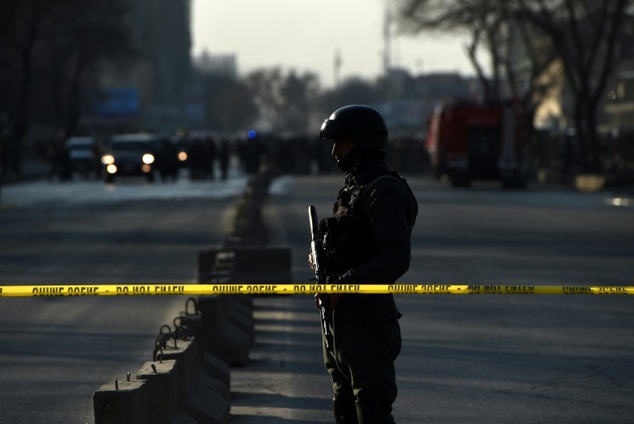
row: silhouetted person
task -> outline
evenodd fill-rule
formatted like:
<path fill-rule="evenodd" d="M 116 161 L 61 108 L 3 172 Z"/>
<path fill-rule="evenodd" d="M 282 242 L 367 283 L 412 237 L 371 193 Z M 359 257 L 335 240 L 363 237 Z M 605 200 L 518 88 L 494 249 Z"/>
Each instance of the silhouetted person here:
<path fill-rule="evenodd" d="M 228 176 L 228 172 L 230 160 L 230 145 L 228 139 L 222 139 L 220 144 L 219 155 L 219 162 L 221 174 L 221 179 L 226 180 Z"/>

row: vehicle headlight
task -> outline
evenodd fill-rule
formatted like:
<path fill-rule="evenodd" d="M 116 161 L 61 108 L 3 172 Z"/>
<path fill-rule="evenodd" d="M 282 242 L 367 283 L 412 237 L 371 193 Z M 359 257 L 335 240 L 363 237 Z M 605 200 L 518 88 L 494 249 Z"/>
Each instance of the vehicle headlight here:
<path fill-rule="evenodd" d="M 153 163 L 155 159 L 153 155 L 149 153 L 147 153 L 143 155 L 142 160 L 144 164 L 148 164 L 148 165 Z"/>
<path fill-rule="evenodd" d="M 101 161 L 104 165 L 109 165 L 114 163 L 115 161 L 115 160 L 114 156 L 110 154 L 107 154 L 102 156 Z"/>

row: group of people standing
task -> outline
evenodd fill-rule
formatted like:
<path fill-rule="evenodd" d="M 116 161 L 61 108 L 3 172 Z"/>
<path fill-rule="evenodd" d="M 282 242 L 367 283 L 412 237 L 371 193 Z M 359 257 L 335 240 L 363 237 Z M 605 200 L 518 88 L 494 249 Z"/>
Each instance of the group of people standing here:
<path fill-rule="evenodd" d="M 215 179 L 216 167 L 216 161 L 220 171 L 220 179 L 225 180 L 228 176 L 231 154 L 231 146 L 228 139 L 224 139 L 217 140 L 212 137 L 200 137 L 191 139 L 187 144 L 186 152 L 188 165 L 190 172 L 190 178 L 196 180 Z"/>

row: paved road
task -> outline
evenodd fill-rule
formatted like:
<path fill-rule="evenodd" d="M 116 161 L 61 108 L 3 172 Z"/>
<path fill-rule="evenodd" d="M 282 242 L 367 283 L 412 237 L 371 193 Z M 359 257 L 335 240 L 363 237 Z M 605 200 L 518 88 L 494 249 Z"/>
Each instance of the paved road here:
<path fill-rule="evenodd" d="M 397 366 L 400 393 L 395 406 L 395 421 L 402 424 L 437 423 L 631 423 L 634 411 L 631 400 L 634 393 L 634 301 L 631 297 L 486 295 L 480 296 L 428 296 L 400 295 L 396 300 L 404 316 L 401 322 L 404 344 Z M 634 268 L 634 214 L 631 208 L 615 207 L 613 193 L 577 193 L 551 188 L 535 187 L 525 192 L 504 192 L 489 184 L 477 185 L 473 190 L 453 191 L 426 178 L 409 178 L 420 203 L 419 220 L 413 236 L 413 258 L 411 268 L 401 281 L 415 283 L 532 284 L 608 284 L 631 285 Z M 316 316 L 310 297 L 259 298 L 260 342 L 253 353 L 254 363 L 232 374 L 237 395 L 232 403 L 237 423 L 294 423 L 331 422 L 329 381 L 320 363 L 320 341 L 314 323 Z M 310 276 L 306 268 L 307 242 L 306 204 L 314 203 L 322 215 L 327 214 L 341 178 L 278 180 L 280 194 L 267 201 L 266 217 L 279 243 L 293 243 L 295 281 L 306 281 Z"/>
<path fill-rule="evenodd" d="M 615 296 L 442 296 L 401 295 L 396 299 L 402 312 L 403 350 L 397 362 L 400 394 L 394 409 L 397 423 L 632 423 L 634 367 L 634 299 Z M 0 284 L 37 284 L 47 282 L 195 281 L 195 254 L 201 246 L 220 242 L 231 219 L 233 195 L 239 194 L 240 181 L 234 180 L 236 189 L 225 197 L 214 197 L 220 182 L 149 186 L 135 182 L 120 184 L 111 192 L 101 183 L 55 184 L 40 182 L 5 187 L 0 214 Z M 484 183 L 471 190 L 454 190 L 424 177 L 410 177 L 421 210 L 413 238 L 413 261 L 402 282 L 544 284 L 633 284 L 634 214 L 632 207 L 615 206 L 629 200 L 615 201 L 612 193 L 577 193 L 552 188 L 532 187 L 527 192 L 503 191 Z M 148 358 L 155 332 L 184 307 L 184 298 L 130 298 L 32 299 L 0 299 L 0 421 L 15 423 L 92 423 L 92 392 L 104 383 L 135 369 Z M 317 315 L 310 296 L 257 297 L 257 338 L 250 365 L 232 370 L 232 423 L 277 424 L 331 422 L 329 383 L 321 362 Z M 301 283 L 311 277 L 306 265 L 308 237 L 307 204 L 315 204 L 321 215 L 327 215 L 341 177 L 283 177 L 275 180 L 263 212 L 274 243 L 288 245 L 293 249 L 293 279 Z"/>
<path fill-rule="evenodd" d="M 236 177 L 224 182 L 187 182 L 151 185 L 137 180 L 124 181 L 116 185 L 106 185 L 100 182 L 51 183 L 39 181 L 5 187 L 0 215 L 0 284 L 154 283 L 165 282 L 195 283 L 197 278 L 197 256 L 199 249 L 212 244 L 220 244 L 232 224 L 235 199 L 242 194 L 246 178 Z M 92 393 L 102 385 L 116 378 L 123 380 L 128 372 L 134 373 L 145 362 L 152 359 L 154 338 L 163 324 L 172 325 L 173 318 L 185 307 L 185 297 L 159 296 L 122 298 L 0 298 L 0 422 L 15 424 L 81 424 L 93 422 Z"/>

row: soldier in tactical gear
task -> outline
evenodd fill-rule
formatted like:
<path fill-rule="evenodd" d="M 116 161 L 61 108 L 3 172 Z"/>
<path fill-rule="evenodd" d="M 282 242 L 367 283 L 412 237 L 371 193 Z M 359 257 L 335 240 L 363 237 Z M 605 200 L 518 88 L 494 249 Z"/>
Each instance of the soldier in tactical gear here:
<path fill-rule="evenodd" d="M 347 175 L 333 208 L 333 217 L 323 219 L 319 224 L 321 255 L 328 282 L 334 284 L 392 284 L 409 269 L 411 244 L 410 237 L 418 210 L 416 199 L 405 180 L 395 172 L 388 171 L 385 160 L 388 132 L 382 116 L 376 109 L 363 105 L 348 105 L 336 110 L 322 125 L 320 138 L 333 141 L 332 155 L 338 167 Z M 329 306 L 327 323 L 332 343 L 327 343 L 324 328 L 324 364 L 333 381 L 335 423 L 340 424 L 393 424 L 392 406 L 397 394 L 394 361 L 400 352 L 401 344 L 400 326 L 398 320 L 401 316 L 391 294 L 364 295 L 358 294 L 317 294 Z"/>

